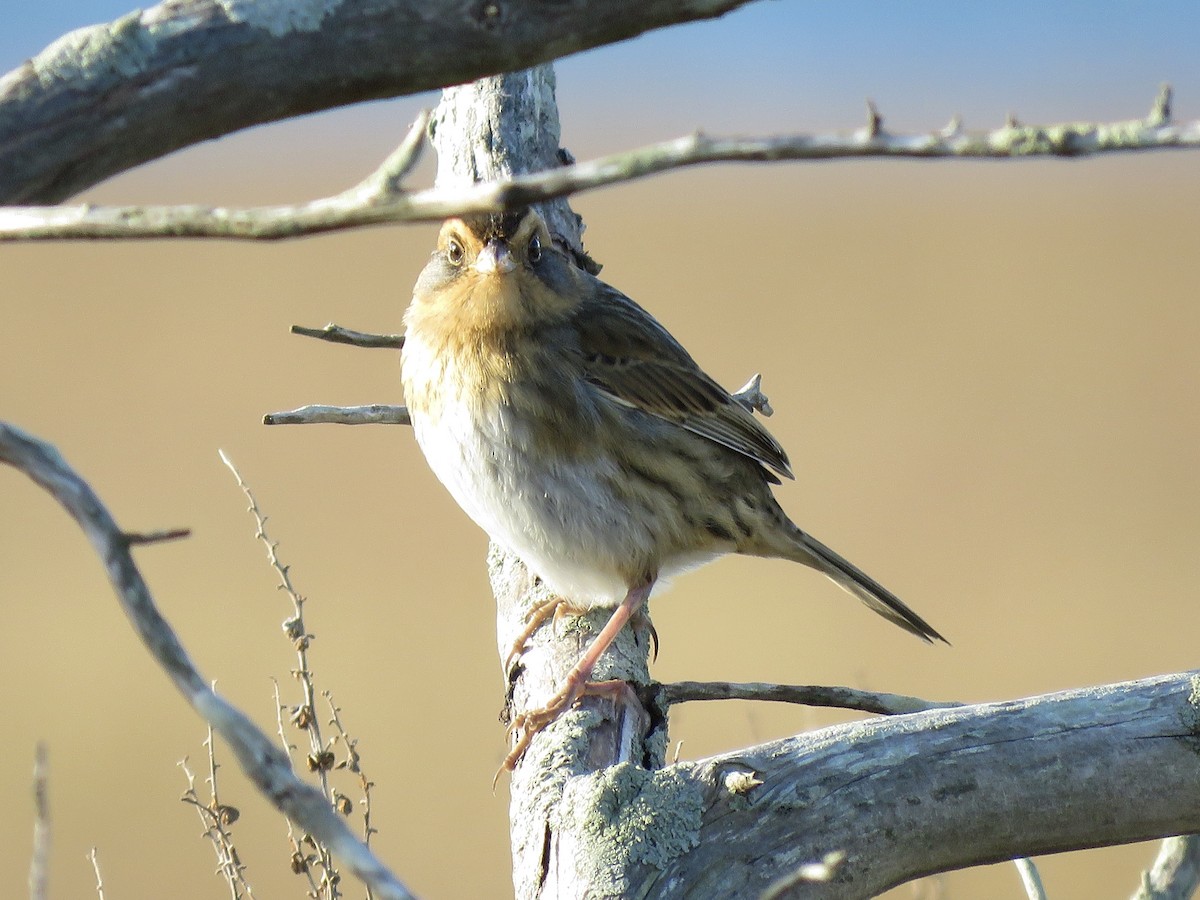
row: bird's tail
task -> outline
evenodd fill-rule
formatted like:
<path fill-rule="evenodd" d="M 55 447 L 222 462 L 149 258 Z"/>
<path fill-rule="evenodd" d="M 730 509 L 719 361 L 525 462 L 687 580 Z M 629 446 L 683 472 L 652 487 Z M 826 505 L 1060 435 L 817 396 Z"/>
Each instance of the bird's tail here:
<path fill-rule="evenodd" d="M 870 609 L 909 632 L 931 643 L 935 640 L 950 643 L 921 617 L 892 593 L 862 571 L 819 541 L 793 526 L 793 552 L 791 558 L 818 570 L 827 576 L 837 584 L 863 601 Z"/>

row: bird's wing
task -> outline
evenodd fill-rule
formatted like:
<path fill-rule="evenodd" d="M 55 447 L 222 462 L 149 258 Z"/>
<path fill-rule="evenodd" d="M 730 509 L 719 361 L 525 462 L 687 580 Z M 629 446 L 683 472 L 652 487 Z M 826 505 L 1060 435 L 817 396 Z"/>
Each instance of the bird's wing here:
<path fill-rule="evenodd" d="M 785 451 L 763 426 L 721 386 L 701 370 L 684 348 L 648 313 L 626 296 L 597 280 L 595 293 L 577 307 L 573 323 L 578 334 L 585 378 L 618 402 L 671 422 L 740 453 L 789 478 L 793 477 Z"/>

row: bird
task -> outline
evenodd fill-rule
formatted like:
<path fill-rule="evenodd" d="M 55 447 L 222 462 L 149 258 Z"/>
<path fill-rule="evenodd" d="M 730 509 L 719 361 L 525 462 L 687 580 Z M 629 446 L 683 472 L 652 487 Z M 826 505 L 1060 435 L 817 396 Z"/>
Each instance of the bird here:
<path fill-rule="evenodd" d="M 607 647 L 663 580 L 728 553 L 792 560 L 822 573 L 885 618 L 927 642 L 947 640 L 889 590 L 793 523 L 775 499 L 771 488 L 794 476 L 785 450 L 750 411 L 701 369 L 684 347 L 647 310 L 579 265 L 562 240 L 554 238 L 536 208 L 447 219 L 406 311 L 401 383 L 416 439 L 431 469 L 464 511 L 497 543 L 520 558 L 551 590 L 577 608 L 613 608 L 611 617 L 546 706 L 513 721 L 520 736 L 504 765 L 512 770 L 535 734 L 588 693 L 594 667 Z"/>

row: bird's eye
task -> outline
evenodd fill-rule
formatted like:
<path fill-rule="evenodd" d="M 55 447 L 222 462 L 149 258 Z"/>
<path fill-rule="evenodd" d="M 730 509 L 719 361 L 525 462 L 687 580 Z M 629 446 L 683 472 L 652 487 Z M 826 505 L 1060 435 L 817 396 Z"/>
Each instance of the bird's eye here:
<path fill-rule="evenodd" d="M 540 239 L 536 234 L 530 240 L 527 253 L 528 260 L 535 264 L 540 261 L 542 254 Z"/>
<path fill-rule="evenodd" d="M 450 238 L 447 243 L 446 255 L 449 262 L 456 266 L 462 263 L 464 256 L 464 250 L 462 245 L 457 238 Z"/>

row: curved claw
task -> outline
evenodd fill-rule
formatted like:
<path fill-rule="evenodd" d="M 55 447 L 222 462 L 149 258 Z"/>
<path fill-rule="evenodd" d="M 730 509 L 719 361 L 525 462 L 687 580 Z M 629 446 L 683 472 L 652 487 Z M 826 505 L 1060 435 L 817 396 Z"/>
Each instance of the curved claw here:
<path fill-rule="evenodd" d="M 524 652 L 530 639 L 546 621 L 552 617 L 555 622 L 564 615 L 581 615 L 587 612 L 587 608 L 575 604 L 563 597 L 554 597 L 532 608 L 525 617 L 525 626 L 514 641 L 504 662 L 504 671 L 506 675 L 511 672 L 513 667 Z"/>

